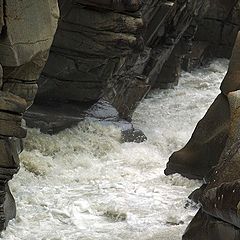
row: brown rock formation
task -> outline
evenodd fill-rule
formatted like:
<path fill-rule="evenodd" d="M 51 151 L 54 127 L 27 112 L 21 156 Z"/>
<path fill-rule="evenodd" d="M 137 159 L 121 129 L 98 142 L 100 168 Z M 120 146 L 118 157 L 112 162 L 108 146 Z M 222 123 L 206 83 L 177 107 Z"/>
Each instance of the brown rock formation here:
<path fill-rule="evenodd" d="M 239 60 L 240 54 L 240 34 L 239 32 L 235 45 L 227 73 L 222 83 L 221 88 L 222 92 L 216 99 L 201 121 L 198 124 L 191 138 L 184 148 L 174 153 L 170 158 L 165 171 L 166 174 L 179 173 L 187 177 L 201 179 L 208 174 L 212 167 L 217 164 L 225 146 L 229 135 L 229 127 L 231 123 L 231 105 L 229 99 L 232 95 L 228 93 L 239 89 L 240 78 L 238 73 L 240 68 Z"/>
<path fill-rule="evenodd" d="M 81 0 L 72 1 L 60 0 L 61 17 L 48 62 L 39 80 L 39 90 L 36 100 L 36 104 L 26 116 L 29 126 L 36 126 L 41 122 L 45 132 L 53 132 L 71 124 L 61 123 L 53 116 L 44 121 L 42 109 L 46 109 L 46 102 L 50 105 L 56 101 L 61 104 L 75 109 L 79 113 L 93 104 L 101 105 L 97 100 L 102 99 L 110 103 L 118 112 L 116 118 L 130 120 L 133 112 L 138 104 L 147 93 L 151 87 L 158 86 L 165 87 L 174 86 L 178 80 L 182 56 L 188 52 L 188 44 L 196 32 L 195 26 L 191 26 L 193 19 L 203 14 L 203 7 L 206 1 L 163 1 L 149 0 L 141 1 L 137 0 L 129 1 L 101 1 L 93 0 L 89 1 Z M 180 39 L 184 39 L 177 49 L 173 51 Z M 64 116 L 64 110 L 59 110 L 58 116 Z M 47 116 L 52 115 L 49 107 Z M 71 120 L 69 115 L 69 122 L 76 122 Z M 174 73 L 169 74 L 170 70 Z M 55 128 L 51 126 L 60 126 Z"/>
<path fill-rule="evenodd" d="M 183 237 L 184 240 L 207 239 L 205 240 L 226 239 L 234 240 L 239 239 L 240 233 L 240 221 L 239 217 L 240 201 L 240 158 L 239 151 L 240 143 L 239 139 L 240 133 L 240 126 L 239 122 L 240 114 L 240 91 L 239 86 L 240 78 L 238 74 L 240 67 L 239 61 L 240 55 L 240 33 L 239 33 L 234 47 L 228 71 L 223 81 L 221 88 L 222 92 L 217 98 L 204 117 L 199 123 L 187 145 L 181 150 L 172 155 L 165 171 L 168 174 L 176 172 L 191 178 L 203 178 L 205 175 L 205 184 L 196 192 L 191 196 L 201 204 L 201 209 L 189 225 Z"/>
<path fill-rule="evenodd" d="M 202 186 L 201 191 L 198 197 L 198 200 L 201 205 L 201 210 L 194 218 L 188 227 L 184 236 L 183 239 L 189 240 L 202 239 L 210 240 L 221 239 L 226 239 L 235 240 L 240 238 L 240 221 L 239 217 L 240 209 L 240 160 L 239 149 L 240 145 L 239 138 L 240 128 L 239 123 L 240 111 L 239 113 L 240 99 L 240 90 L 228 94 L 231 112 L 231 121 L 228 140 L 219 160 L 217 166 L 213 168 L 211 172 L 206 179 L 206 184 Z"/>
<path fill-rule="evenodd" d="M 20 139 L 26 136 L 26 131 L 22 126 L 22 118 L 25 111 L 33 102 L 37 89 L 36 81 L 40 74 L 43 68 L 47 58 L 49 49 L 57 26 L 58 12 L 57 2 L 54 0 L 41 1 L 29 0 L 16 1 L 10 0 L 0 0 L 0 22 L 1 30 L 0 47 L 0 150 L 1 154 L 0 169 L 0 231 L 5 228 L 9 220 L 15 217 L 16 212 L 14 200 L 8 187 L 8 182 L 19 169 L 19 163 L 18 154 L 20 149 L 19 144 Z"/>

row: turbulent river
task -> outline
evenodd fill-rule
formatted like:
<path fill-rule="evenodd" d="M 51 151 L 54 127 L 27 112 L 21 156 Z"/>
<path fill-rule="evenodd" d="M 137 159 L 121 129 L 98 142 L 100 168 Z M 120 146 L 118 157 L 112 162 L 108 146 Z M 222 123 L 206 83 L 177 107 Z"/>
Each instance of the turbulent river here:
<path fill-rule="evenodd" d="M 183 146 L 189 138 L 196 124 L 203 115 L 219 92 L 219 85 L 224 76 L 229 61 L 223 59 L 219 59 L 214 61 L 206 67 L 191 73 L 182 73 L 179 86 L 172 90 L 158 90 L 151 92 L 138 108 L 134 116 L 134 124 L 147 135 L 148 140 L 140 144 L 134 143 L 119 143 L 120 131 L 111 127 L 104 127 L 94 123 L 84 122 L 73 128 L 64 131 L 54 136 L 40 134 L 38 130 L 31 129 L 25 142 L 25 149 L 21 156 L 22 166 L 19 173 L 10 184 L 12 190 L 16 200 L 18 210 L 16 219 L 10 222 L 8 229 L 1 235 L 4 240 L 138 240 L 180 240 L 185 228 L 196 212 L 196 207 L 187 204 L 187 196 L 202 183 L 195 181 L 191 181 L 177 175 L 166 177 L 163 172 L 169 155 Z"/>

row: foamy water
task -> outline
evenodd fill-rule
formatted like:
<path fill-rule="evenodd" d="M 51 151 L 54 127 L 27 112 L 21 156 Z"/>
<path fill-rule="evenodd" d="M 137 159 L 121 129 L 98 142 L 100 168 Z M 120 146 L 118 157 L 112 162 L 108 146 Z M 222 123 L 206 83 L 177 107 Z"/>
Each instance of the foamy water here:
<path fill-rule="evenodd" d="M 64 131 L 54 136 L 45 135 L 34 129 L 29 131 L 28 137 L 25 143 L 27 149 L 21 154 L 22 167 L 19 173 L 10 184 L 17 203 L 17 218 L 11 222 L 7 230 L 2 235 L 5 240 L 106 240 L 180 240 L 185 228 L 196 212 L 196 208 L 186 206 L 187 196 L 202 183 L 195 181 L 190 181 L 178 175 L 166 177 L 163 172 L 169 155 L 183 146 L 189 138 L 198 120 L 202 117 L 213 100 L 219 92 L 219 85 L 224 76 L 228 62 L 224 60 L 216 60 L 206 68 L 195 71 L 191 74 L 183 72 L 179 87 L 173 90 L 154 91 L 141 103 L 134 116 L 134 122 L 136 126 L 144 131 L 148 138 L 146 142 L 140 144 L 134 143 L 128 143 L 120 144 L 120 133 L 118 129 L 100 126 L 95 123 L 80 123 L 78 127 Z"/>

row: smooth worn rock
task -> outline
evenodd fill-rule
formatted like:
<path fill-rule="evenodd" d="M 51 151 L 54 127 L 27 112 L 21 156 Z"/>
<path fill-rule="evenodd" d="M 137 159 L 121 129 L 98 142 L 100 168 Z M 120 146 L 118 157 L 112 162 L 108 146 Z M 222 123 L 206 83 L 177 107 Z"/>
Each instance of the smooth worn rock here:
<path fill-rule="evenodd" d="M 196 216 L 193 219 L 186 230 L 182 238 L 182 240 L 236 240 L 240 239 L 240 230 L 232 225 L 213 217 L 207 214 L 200 209 Z"/>
<path fill-rule="evenodd" d="M 231 59 L 229 64 L 229 68 L 227 73 L 221 85 L 221 91 L 226 95 L 230 92 L 232 92 L 240 89 L 240 60 L 239 62 L 240 54 L 240 31 L 237 36 L 233 51 Z"/>
<path fill-rule="evenodd" d="M 231 114 L 230 126 L 227 141 L 220 157 L 218 165 L 215 167 L 211 175 L 206 178 L 207 184 L 205 191 L 208 191 L 209 189 L 217 187 L 224 183 L 228 183 L 233 181 L 237 181 L 240 177 L 239 164 L 240 164 L 239 157 L 239 151 L 240 143 L 239 139 L 240 133 L 240 126 L 239 122 L 240 114 L 240 90 L 229 93 L 228 97 Z"/>
<path fill-rule="evenodd" d="M 218 96 L 201 121 L 197 125 L 191 138 L 184 148 L 179 151 L 174 153 L 170 158 L 165 171 L 167 175 L 175 173 L 179 173 L 189 178 L 194 178 L 201 179 L 206 176 L 213 166 L 217 165 L 220 157 L 224 149 L 228 149 L 229 142 L 231 137 L 229 130 L 233 123 L 237 123 L 232 118 L 238 102 L 238 91 L 232 92 L 240 88 L 238 84 L 239 77 L 238 75 L 240 67 L 239 63 L 240 53 L 240 33 L 236 40 L 229 66 L 229 69 L 225 77 L 221 86 L 222 93 Z M 234 131 L 237 131 L 236 126 Z M 228 143 L 226 141 L 228 137 Z M 234 140 L 231 141 L 233 144 Z"/>
<path fill-rule="evenodd" d="M 184 148 L 172 154 L 170 158 L 166 168 L 165 173 L 167 175 L 175 173 L 179 173 L 184 176 L 189 178 L 196 179 L 201 179 L 208 174 L 212 167 L 218 163 L 219 159 L 224 148 L 228 137 L 230 117 L 230 112 L 228 100 L 222 93 L 216 99 L 207 112 L 203 118 L 197 125 L 195 129 L 191 138 Z"/>
<path fill-rule="evenodd" d="M 226 96 L 221 94 L 223 98 L 227 99 L 228 104 L 225 108 L 227 107 L 229 112 L 229 116 L 227 140 L 217 163 L 205 177 L 205 184 L 199 189 L 194 192 L 191 197 L 194 200 L 199 202 L 202 207 L 200 211 L 190 224 L 183 239 L 199 239 L 193 237 L 193 233 L 196 232 L 204 239 L 208 240 L 223 239 L 239 239 L 240 235 L 240 221 L 239 217 L 240 201 L 240 154 L 239 150 L 240 146 L 240 142 L 239 138 L 240 134 L 240 125 L 239 121 L 240 115 L 240 90 L 229 92 L 227 92 L 238 88 L 237 81 L 232 77 L 228 73 L 235 75 L 239 68 L 238 60 L 240 56 L 239 47 L 239 38 L 237 38 L 235 46 L 230 63 L 228 72 L 224 81 L 224 87 Z M 218 107 L 218 112 L 222 112 L 222 108 Z M 210 127 L 210 122 L 207 127 Z"/>

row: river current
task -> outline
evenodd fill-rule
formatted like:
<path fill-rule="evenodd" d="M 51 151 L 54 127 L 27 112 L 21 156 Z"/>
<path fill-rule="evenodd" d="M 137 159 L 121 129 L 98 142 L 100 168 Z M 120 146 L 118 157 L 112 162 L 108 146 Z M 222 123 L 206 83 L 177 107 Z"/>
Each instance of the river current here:
<path fill-rule="evenodd" d="M 201 185 L 201 181 L 190 181 L 177 174 L 166 177 L 163 172 L 168 159 L 172 152 L 181 148 L 187 142 L 197 122 L 201 119 L 212 102 L 219 92 L 219 87 L 227 69 L 228 61 L 224 59 L 217 59 L 205 67 L 190 73 L 183 72 L 179 86 L 170 90 L 153 90 L 140 105 L 134 115 L 134 125 L 145 133 L 148 139 L 145 143 L 120 143 L 120 131 L 112 127 L 102 126 L 96 123 L 84 122 L 73 128 L 64 131 L 54 136 L 43 135 L 37 129 L 30 129 L 25 144 L 25 149 L 21 156 L 21 170 L 10 183 L 11 188 L 16 200 L 18 210 L 16 219 L 11 221 L 7 229 L 2 235 L 2 239 L 7 240 L 168 240 L 180 240 L 185 228 L 197 211 L 197 207 L 188 204 L 187 197 L 194 189 Z"/>

